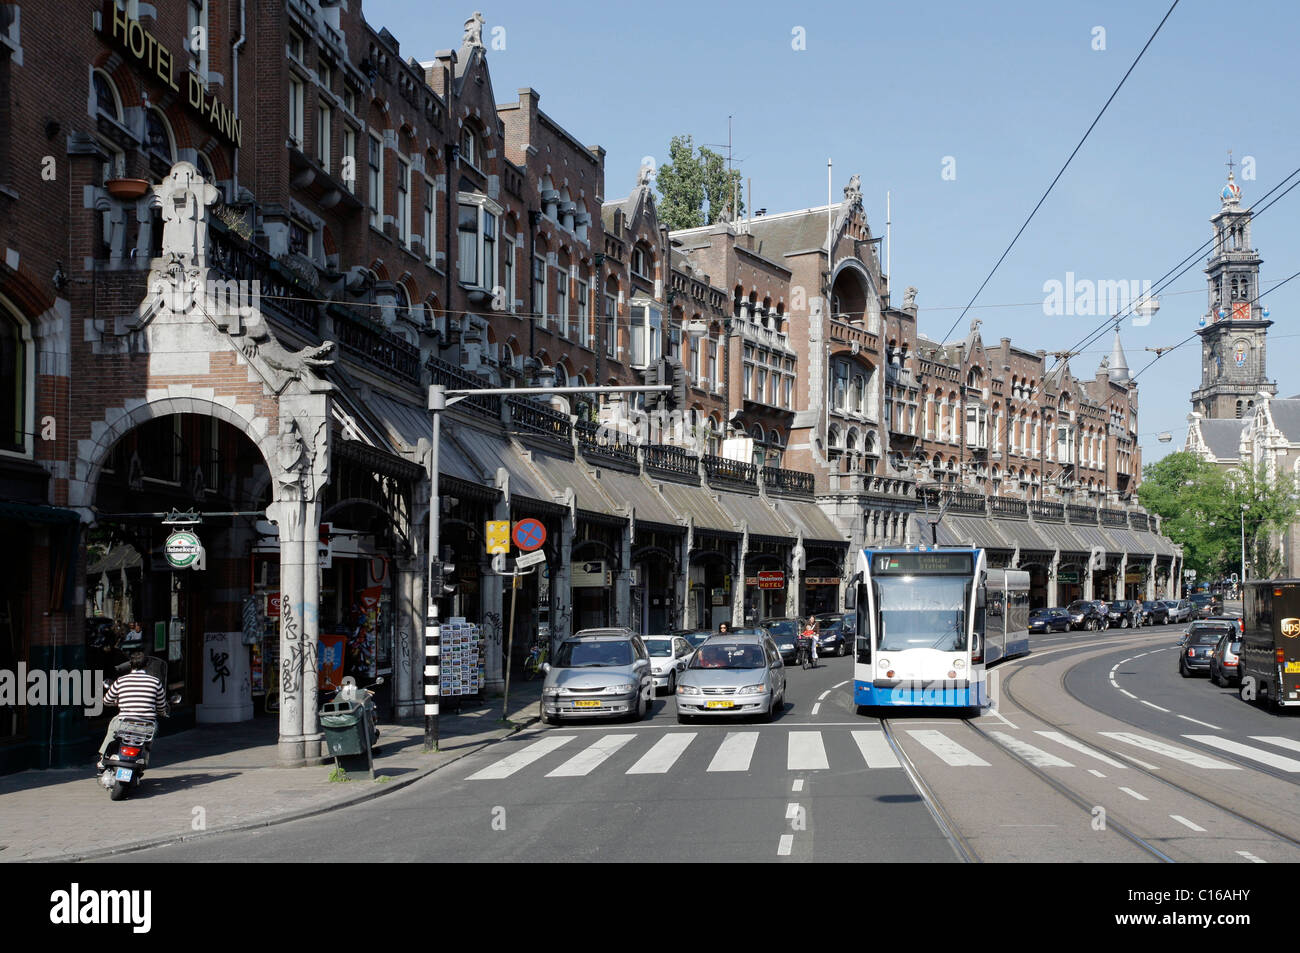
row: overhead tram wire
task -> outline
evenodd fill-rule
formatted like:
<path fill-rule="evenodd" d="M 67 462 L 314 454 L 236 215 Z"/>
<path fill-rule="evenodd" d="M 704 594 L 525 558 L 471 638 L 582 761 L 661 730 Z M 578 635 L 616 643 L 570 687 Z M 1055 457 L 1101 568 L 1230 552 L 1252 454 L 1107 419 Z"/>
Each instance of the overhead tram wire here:
<path fill-rule="evenodd" d="M 1181 0 L 1175 0 L 1154 30 L 1080 140 L 1024 222 L 971 299 L 955 320 L 953 324 L 940 340 L 945 340 L 960 323 L 999 268 L 1067 169 L 1122 88 Z"/>

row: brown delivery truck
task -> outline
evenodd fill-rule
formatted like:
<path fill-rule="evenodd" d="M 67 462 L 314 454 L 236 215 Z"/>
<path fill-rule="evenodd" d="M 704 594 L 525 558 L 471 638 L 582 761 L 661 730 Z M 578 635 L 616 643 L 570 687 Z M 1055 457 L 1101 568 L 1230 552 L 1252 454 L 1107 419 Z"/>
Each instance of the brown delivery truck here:
<path fill-rule="evenodd" d="M 1249 581 L 1244 588 L 1244 627 L 1240 659 L 1241 697 L 1248 701 L 1260 701 L 1276 712 L 1287 706 L 1300 706 L 1300 579 Z"/>

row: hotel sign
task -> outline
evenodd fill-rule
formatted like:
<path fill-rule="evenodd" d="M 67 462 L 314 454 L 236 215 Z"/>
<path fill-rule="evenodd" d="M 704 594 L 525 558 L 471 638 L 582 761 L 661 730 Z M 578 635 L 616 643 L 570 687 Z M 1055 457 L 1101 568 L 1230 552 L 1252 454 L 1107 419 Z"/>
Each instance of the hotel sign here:
<path fill-rule="evenodd" d="M 130 17 L 111 0 L 105 0 L 99 21 L 98 31 L 129 58 L 145 69 L 147 73 L 181 95 L 187 107 L 213 130 L 237 148 L 241 145 L 242 135 L 241 123 L 231 110 L 214 95 L 207 94 L 200 76 L 187 69 L 183 78 L 184 91 L 176 79 L 176 59 L 173 53 L 164 46 L 136 19 Z"/>

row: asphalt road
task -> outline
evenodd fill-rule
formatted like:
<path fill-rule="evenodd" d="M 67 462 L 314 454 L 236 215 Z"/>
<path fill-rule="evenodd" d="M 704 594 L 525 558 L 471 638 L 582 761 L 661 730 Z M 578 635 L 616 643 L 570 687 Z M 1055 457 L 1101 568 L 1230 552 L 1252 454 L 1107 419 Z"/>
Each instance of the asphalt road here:
<path fill-rule="evenodd" d="M 884 720 L 856 712 L 851 696 L 852 658 L 825 659 L 816 671 L 789 668 L 786 710 L 771 724 L 726 721 L 677 725 L 672 699 L 658 699 L 651 717 L 637 724 L 592 722 L 529 729 L 388 796 L 331 814 L 243 834 L 218 835 L 120 857 L 118 861 L 324 861 L 346 857 L 398 861 L 896 861 L 1271 862 L 1300 860 L 1300 718 L 1275 716 L 1199 679 L 1180 678 L 1173 648 L 1182 626 L 1034 636 L 1031 656 L 994 667 L 994 708 L 969 721 L 943 711 L 888 711 Z"/>

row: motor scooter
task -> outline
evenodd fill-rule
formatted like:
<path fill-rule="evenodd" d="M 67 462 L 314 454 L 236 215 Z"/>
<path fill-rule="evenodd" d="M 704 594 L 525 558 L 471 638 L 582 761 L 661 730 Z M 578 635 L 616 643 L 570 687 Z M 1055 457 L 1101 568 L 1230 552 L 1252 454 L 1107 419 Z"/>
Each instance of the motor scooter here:
<path fill-rule="evenodd" d="M 98 780 L 109 792 L 112 801 L 122 800 L 133 790 L 139 787 L 148 764 L 152 743 L 159 723 L 156 718 L 136 716 L 124 716 L 114 730 L 114 737 L 106 750 L 102 760 L 104 766 Z M 166 687 L 167 681 L 167 662 L 161 658 L 149 657 L 146 661 L 146 670 Z M 164 718 L 170 714 L 170 706 L 180 702 L 182 696 L 175 694 L 168 698 L 168 708 L 164 713 Z M 117 667 L 116 674 L 120 675 L 131 669 L 128 663 Z"/>

